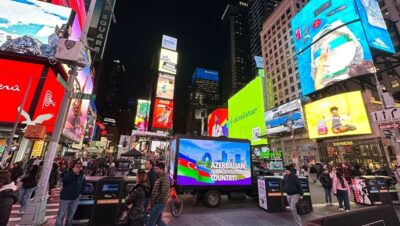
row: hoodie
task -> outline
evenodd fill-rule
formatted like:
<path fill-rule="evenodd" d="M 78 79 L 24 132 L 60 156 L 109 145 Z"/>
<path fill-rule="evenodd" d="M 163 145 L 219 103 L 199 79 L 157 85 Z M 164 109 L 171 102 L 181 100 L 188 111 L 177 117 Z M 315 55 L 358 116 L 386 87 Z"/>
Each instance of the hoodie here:
<path fill-rule="evenodd" d="M 6 226 L 8 222 L 10 215 L 12 207 L 12 205 L 16 203 L 18 195 L 17 187 L 14 182 L 10 182 L 12 183 L 5 185 L 0 188 L 0 226 Z"/>

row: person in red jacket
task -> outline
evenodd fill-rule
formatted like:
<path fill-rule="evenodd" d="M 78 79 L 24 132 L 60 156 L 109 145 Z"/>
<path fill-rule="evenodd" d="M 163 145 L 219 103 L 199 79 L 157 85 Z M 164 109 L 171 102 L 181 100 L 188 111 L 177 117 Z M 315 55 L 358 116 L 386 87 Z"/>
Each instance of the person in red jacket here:
<path fill-rule="evenodd" d="M 346 212 L 350 211 L 349 194 L 350 196 L 350 188 L 348 184 L 341 171 L 337 171 L 336 176 L 333 180 L 333 194 L 336 195 L 339 203 L 339 209 L 340 211 L 344 211 L 345 210 Z M 343 208 L 344 206 L 344 210 Z"/>

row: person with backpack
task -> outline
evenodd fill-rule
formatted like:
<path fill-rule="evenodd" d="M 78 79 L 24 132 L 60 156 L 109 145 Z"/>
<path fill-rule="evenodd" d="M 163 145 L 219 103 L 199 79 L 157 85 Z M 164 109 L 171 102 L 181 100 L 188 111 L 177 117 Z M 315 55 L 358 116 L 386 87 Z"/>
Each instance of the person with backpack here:
<path fill-rule="evenodd" d="M 296 205 L 299 201 L 303 199 L 303 191 L 301 187 L 300 181 L 296 174 L 295 169 L 292 165 L 286 165 L 284 173 L 285 173 L 284 178 L 284 192 L 287 193 L 287 200 L 296 226 L 302 226 L 302 221 L 300 217 L 297 212 Z"/>
<path fill-rule="evenodd" d="M 336 195 L 339 203 L 339 210 L 349 212 L 350 210 L 349 196 L 350 194 L 350 188 L 347 181 L 343 175 L 341 171 L 337 171 L 336 176 L 333 180 L 333 194 Z"/>
<path fill-rule="evenodd" d="M 0 225 L 3 226 L 7 225 L 7 224 L 9 220 L 12 208 L 12 205 L 16 203 L 17 199 L 17 194 L 18 192 L 17 187 L 14 182 L 10 179 L 11 176 L 9 172 L 5 170 L 1 170 L 0 173 Z"/>
<path fill-rule="evenodd" d="M 128 219 L 128 226 L 142 226 L 144 225 L 144 221 L 146 214 L 145 202 L 145 198 L 148 193 L 150 193 L 150 189 L 148 184 L 148 180 L 147 173 L 143 170 L 139 170 L 137 174 L 137 182 L 135 186 L 130 190 L 128 195 L 125 200 L 126 205 L 131 206 L 129 210 Z"/>
<path fill-rule="evenodd" d="M 22 184 L 21 189 L 19 195 L 19 202 L 21 206 L 20 210 L 20 214 L 23 214 L 25 210 L 26 206 L 26 202 L 30 199 L 37 186 L 39 175 L 39 166 L 37 165 L 32 165 L 28 171 L 26 175 L 26 176 L 21 179 Z"/>
<path fill-rule="evenodd" d="M 320 177 L 320 182 L 324 189 L 325 195 L 326 206 L 332 206 L 332 195 L 331 197 L 332 189 L 332 180 L 329 174 L 328 169 L 325 169 Z"/>

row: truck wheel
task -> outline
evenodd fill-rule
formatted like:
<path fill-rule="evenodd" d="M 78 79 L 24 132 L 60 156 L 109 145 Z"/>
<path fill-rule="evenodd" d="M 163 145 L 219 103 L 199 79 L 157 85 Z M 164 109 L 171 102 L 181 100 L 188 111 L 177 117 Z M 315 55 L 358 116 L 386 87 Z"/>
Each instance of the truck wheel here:
<path fill-rule="evenodd" d="M 219 206 L 221 201 L 221 196 L 219 192 L 215 190 L 209 190 L 211 191 L 207 191 L 204 195 L 204 204 L 209 207 L 211 208 L 215 208 Z"/>

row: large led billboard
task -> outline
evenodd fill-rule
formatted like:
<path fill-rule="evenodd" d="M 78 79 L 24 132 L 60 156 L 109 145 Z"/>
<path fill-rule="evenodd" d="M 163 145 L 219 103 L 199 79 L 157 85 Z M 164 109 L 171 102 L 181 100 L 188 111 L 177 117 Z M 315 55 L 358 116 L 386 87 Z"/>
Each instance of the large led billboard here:
<path fill-rule="evenodd" d="M 67 116 L 63 132 L 64 135 L 69 138 L 76 142 L 80 142 L 84 135 L 86 126 L 87 118 L 87 113 L 90 101 L 89 99 L 72 99 L 70 105 Z M 86 67 L 79 72 L 74 84 L 74 93 L 82 93 L 91 94 L 93 87 L 93 83 L 91 75 L 90 68 Z"/>
<path fill-rule="evenodd" d="M 302 51 L 322 37 L 327 31 L 331 31 L 345 24 L 359 19 L 355 4 L 352 0 L 312 0 L 292 19 L 291 24 L 292 30 L 296 53 L 298 53 Z"/>
<path fill-rule="evenodd" d="M 171 100 L 173 100 L 174 94 L 175 78 L 174 76 L 162 73 L 160 73 L 158 79 L 156 94 L 156 97 L 159 98 Z"/>
<path fill-rule="evenodd" d="M 138 102 L 135 120 L 135 124 L 136 130 L 141 131 L 147 131 L 148 127 L 148 125 L 151 101 L 139 99 Z"/>
<path fill-rule="evenodd" d="M 173 124 L 173 112 L 174 102 L 170 100 L 164 100 L 156 98 L 155 101 L 153 119 L 152 123 L 153 127 L 154 128 L 167 129 L 171 129 Z"/>
<path fill-rule="evenodd" d="M 208 117 L 208 136 L 218 137 L 223 136 L 228 137 L 228 109 L 224 108 L 218 108 L 213 111 Z"/>
<path fill-rule="evenodd" d="M 393 44 L 391 38 L 389 34 L 379 5 L 377 0 L 355 0 L 357 4 L 359 11 L 361 19 L 369 45 L 374 48 L 391 53 L 395 52 Z"/>
<path fill-rule="evenodd" d="M 160 54 L 159 68 L 159 72 L 163 72 L 171 74 L 176 75 L 177 70 L 177 66 L 178 54 L 177 52 L 165 49 L 162 48 Z"/>
<path fill-rule="evenodd" d="M 52 0 L 52 3 L 58 5 L 65 6 L 73 9 L 75 12 L 79 22 L 80 27 L 83 28 L 86 20 L 86 13 L 85 4 L 84 0 Z"/>
<path fill-rule="evenodd" d="M 34 0 L 0 0 L 0 50 L 3 51 L 12 52 L 20 54 L 46 57 L 55 56 L 58 39 L 55 33 L 57 27 L 61 28 L 63 24 L 69 23 L 72 10 L 65 7 Z"/>
<path fill-rule="evenodd" d="M 162 38 L 162 43 L 161 47 L 164 48 L 169 49 L 175 51 L 176 51 L 177 47 L 177 39 L 173 37 L 165 35 L 163 35 Z"/>
<path fill-rule="evenodd" d="M 302 94 L 306 95 L 335 83 L 341 81 L 360 75 L 372 73 L 375 71 L 371 54 L 360 22 L 355 22 L 350 24 L 344 25 L 334 30 L 328 27 L 325 30 L 327 33 L 309 48 L 297 55 L 298 65 L 302 90 Z"/>
<path fill-rule="evenodd" d="M 332 96 L 305 105 L 305 112 L 307 121 L 307 125 L 310 139 L 329 137 L 346 136 L 350 135 L 371 134 L 371 130 L 362 95 L 360 91 L 355 91 Z"/>
<path fill-rule="evenodd" d="M 179 149 L 177 159 L 177 183 L 181 186 L 231 186 L 229 185 L 244 186 L 251 185 L 251 162 L 250 145 L 248 142 L 238 141 L 206 140 L 179 138 Z"/>
<path fill-rule="evenodd" d="M 286 133 L 284 132 L 290 133 L 295 129 L 304 128 L 304 118 L 300 99 L 297 99 L 273 109 L 265 112 L 265 116 L 266 132 L 267 134 Z"/>
<path fill-rule="evenodd" d="M 264 99 L 262 84 L 262 78 L 257 76 L 254 80 L 249 83 L 237 93 L 232 97 L 228 101 L 228 114 L 230 119 L 228 128 L 229 132 L 229 137 L 236 138 L 249 139 L 252 145 L 268 144 L 266 138 L 260 138 L 261 135 L 265 135 L 264 106 Z"/>

